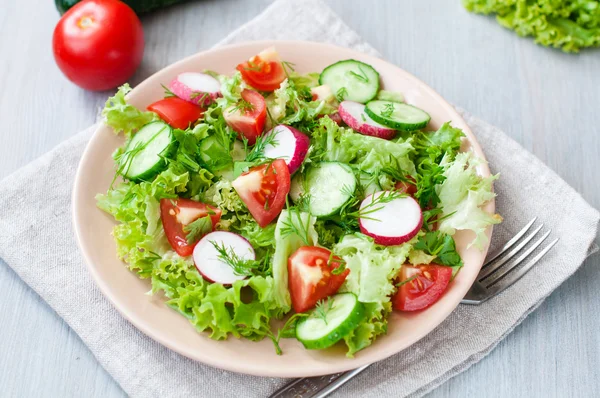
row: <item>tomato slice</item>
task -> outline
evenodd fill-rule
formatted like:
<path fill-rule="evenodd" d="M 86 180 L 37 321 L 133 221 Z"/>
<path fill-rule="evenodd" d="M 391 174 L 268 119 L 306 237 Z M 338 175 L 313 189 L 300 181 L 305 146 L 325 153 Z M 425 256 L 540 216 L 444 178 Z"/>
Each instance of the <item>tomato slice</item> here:
<path fill-rule="evenodd" d="M 410 280 L 400 286 L 398 290 L 392 299 L 394 309 L 401 311 L 415 311 L 424 309 L 430 306 L 440 298 L 446 289 L 452 277 L 452 268 L 450 267 L 432 264 L 413 267 L 414 266 L 402 265 L 401 278 L 400 282 Z"/>
<path fill-rule="evenodd" d="M 242 106 L 242 104 L 230 107 L 225 110 L 223 115 L 226 122 L 233 130 L 237 132 L 240 137 L 242 136 L 246 138 L 250 145 L 254 145 L 258 136 L 262 135 L 266 120 L 267 113 L 265 100 L 261 94 L 252 90 L 244 89 L 241 94 L 242 100 L 246 102 L 250 106 Z"/>
<path fill-rule="evenodd" d="M 341 259 L 335 255 L 330 262 L 331 252 L 325 248 L 309 246 L 302 246 L 288 258 L 288 281 L 292 304 L 295 312 L 298 313 L 307 311 L 315 307 L 318 301 L 326 298 L 336 293 L 344 282 L 350 270 L 346 269 L 336 276 L 331 272 L 341 266 Z"/>
<path fill-rule="evenodd" d="M 278 54 L 272 47 L 263 51 L 257 55 L 252 57 L 246 62 L 239 64 L 236 68 L 241 74 L 244 81 L 256 89 L 263 91 L 273 91 L 279 88 L 281 83 L 285 80 L 287 76 Z"/>
<path fill-rule="evenodd" d="M 150 104 L 147 109 L 158 114 L 160 118 L 174 128 L 183 129 L 187 129 L 190 125 L 198 120 L 202 115 L 204 111 L 200 106 L 181 99 L 177 97 L 168 97 Z"/>
<path fill-rule="evenodd" d="M 407 176 L 408 181 L 410 182 L 402 181 L 398 181 L 395 185 L 396 190 L 397 190 L 401 193 L 405 193 L 413 197 L 416 194 L 417 190 L 416 182 L 412 176 Z"/>
<path fill-rule="evenodd" d="M 283 159 L 277 159 L 271 163 L 253 167 L 249 171 L 242 174 L 232 182 L 232 185 L 254 218 L 261 227 L 265 227 L 277 217 L 285 205 L 285 201 L 290 189 L 290 176 L 288 167 Z"/>
<path fill-rule="evenodd" d="M 178 198 L 180 199 L 161 199 L 160 204 L 162 224 L 168 241 L 174 250 L 181 256 L 191 256 L 197 241 L 189 245 L 187 239 L 187 234 L 183 229 L 185 226 L 198 219 L 210 215 L 213 231 L 221 216 L 221 210 L 215 207 L 188 199 Z"/>

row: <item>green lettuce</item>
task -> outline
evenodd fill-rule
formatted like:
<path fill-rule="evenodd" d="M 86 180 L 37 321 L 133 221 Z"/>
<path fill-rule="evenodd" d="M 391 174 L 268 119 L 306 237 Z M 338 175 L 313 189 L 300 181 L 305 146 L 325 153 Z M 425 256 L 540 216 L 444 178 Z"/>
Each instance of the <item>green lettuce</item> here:
<path fill-rule="evenodd" d="M 476 236 L 469 246 L 473 245 L 478 248 L 482 249 L 488 240 L 484 230 L 490 225 L 501 223 L 500 215 L 488 213 L 481 208 L 485 203 L 494 198 L 495 194 L 492 190 L 492 183 L 500 176 L 494 175 L 482 179 L 477 173 L 477 167 L 483 162 L 470 152 L 464 152 L 456 155 L 455 160 L 451 162 L 443 161 L 445 181 L 436 187 L 440 202 L 439 206 L 442 210 L 442 219 L 439 223 L 438 230 L 453 236 L 456 230 L 472 230 Z"/>
<path fill-rule="evenodd" d="M 520 36 L 533 36 L 536 43 L 561 49 L 566 52 L 577 52 L 582 48 L 600 46 L 600 2 L 592 0 L 532 0 L 528 1 L 520 0 L 463 0 L 463 4 L 467 10 L 477 13 L 486 14 L 496 14 L 497 21 L 503 26 L 513 30 Z"/>
<path fill-rule="evenodd" d="M 153 121 L 159 120 L 158 115 L 152 112 L 142 111 L 131 105 L 126 102 L 125 97 L 132 89 L 127 83 L 120 87 L 117 93 L 108 99 L 102 112 L 102 116 L 105 122 L 108 126 L 112 127 L 115 133 L 122 133 L 129 138 L 133 132 L 137 131 L 142 126 Z"/>
<path fill-rule="evenodd" d="M 334 248 L 334 252 L 342 258 L 350 272 L 341 290 L 352 292 L 357 295 L 358 299 L 365 304 L 367 315 L 354 331 L 344 338 L 348 349 L 347 355 L 351 357 L 356 352 L 370 345 L 377 336 L 387 331 L 387 317 L 391 311 L 390 296 L 395 292 L 396 288 L 394 281 L 401 267 L 405 262 L 412 247 L 411 243 L 407 243 L 397 246 L 384 246 L 376 245 L 371 238 L 358 233 L 351 235 L 346 235 Z"/>
<path fill-rule="evenodd" d="M 277 221 L 275 231 L 275 252 L 273 257 L 272 268 L 275 287 L 275 299 L 278 306 L 286 312 L 290 310 L 291 306 L 291 300 L 288 285 L 288 279 L 287 264 L 289 256 L 302 246 L 310 246 L 318 244 L 318 236 L 314 228 L 315 218 L 308 213 L 302 212 L 295 208 L 291 209 L 286 209 L 282 211 Z"/>

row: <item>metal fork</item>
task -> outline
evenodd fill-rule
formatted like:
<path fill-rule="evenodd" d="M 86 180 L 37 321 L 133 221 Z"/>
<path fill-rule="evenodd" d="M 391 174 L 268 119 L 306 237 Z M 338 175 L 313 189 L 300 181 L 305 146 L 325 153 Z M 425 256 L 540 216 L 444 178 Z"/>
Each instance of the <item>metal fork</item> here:
<path fill-rule="evenodd" d="M 555 239 L 542 249 L 537 252 L 523 267 L 517 267 L 524 261 L 537 249 L 550 234 L 551 230 L 547 231 L 536 241 L 527 248 L 523 250 L 543 228 L 542 223 L 524 238 L 538 217 L 534 217 L 530 222 L 505 244 L 494 252 L 489 254 L 474 284 L 461 302 L 461 304 L 474 305 L 479 305 L 503 291 L 515 283 L 522 277 L 557 243 L 559 239 Z M 370 366 L 370 364 L 353 370 L 325 376 L 303 378 L 295 380 L 269 396 L 269 398 L 324 398 Z"/>

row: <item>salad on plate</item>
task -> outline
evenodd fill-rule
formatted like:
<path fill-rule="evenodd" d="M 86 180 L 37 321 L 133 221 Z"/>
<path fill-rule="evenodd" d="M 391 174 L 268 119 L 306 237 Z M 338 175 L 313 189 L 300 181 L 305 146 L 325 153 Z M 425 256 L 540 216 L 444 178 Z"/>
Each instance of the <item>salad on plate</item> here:
<path fill-rule="evenodd" d="M 142 111 L 127 103 L 128 84 L 108 100 L 102 113 L 106 124 L 127 140 L 114 153 L 115 177 L 108 191 L 97 196 L 97 206 L 117 220 L 113 231 L 118 257 L 142 278 L 151 280 L 151 293 L 163 293 L 167 306 L 185 316 L 198 331 L 218 340 L 232 336 L 255 341 L 270 338 L 281 355 L 280 338 L 296 338 L 308 349 L 325 349 L 337 343 L 346 345 L 348 357 L 371 344 L 379 335 L 385 334 L 391 311 L 422 311 L 439 300 L 463 265 L 453 237 L 457 230 L 473 230 L 472 246 L 483 249 L 487 243 L 486 227 L 501 222 L 501 216 L 487 213 L 482 207 L 494 196 L 492 185 L 497 176 L 481 177 L 476 170 L 483 161 L 469 151 L 460 152 L 463 132 L 447 123 L 431 132 L 428 112 L 405 102 L 401 93 L 382 90 L 378 72 L 368 64 L 350 59 L 331 64 L 319 73 L 298 74 L 293 64 L 283 61 L 273 47 L 239 64 L 232 75 L 222 75 L 208 70 L 180 73 L 164 86 L 165 96 Z"/>

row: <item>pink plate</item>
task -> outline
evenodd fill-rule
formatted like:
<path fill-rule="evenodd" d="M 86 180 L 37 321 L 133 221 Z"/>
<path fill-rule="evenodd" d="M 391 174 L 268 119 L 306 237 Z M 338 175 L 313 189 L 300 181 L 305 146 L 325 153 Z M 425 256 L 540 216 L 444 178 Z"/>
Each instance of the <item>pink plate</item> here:
<path fill-rule="evenodd" d="M 474 236 L 470 233 L 459 232 L 456 236 L 457 245 L 465 265 L 442 299 L 429 309 L 415 314 L 392 314 L 387 335 L 381 337 L 371 346 L 358 353 L 353 359 L 346 358 L 342 349 L 337 347 L 324 351 L 307 351 L 295 339 L 284 339 L 281 344 L 284 354 L 277 356 L 269 339 L 257 342 L 233 338 L 223 341 L 213 341 L 205 334 L 199 334 L 185 318 L 164 305 L 164 297 L 146 295 L 150 287 L 148 281 L 138 279 L 116 256 L 116 249 L 111 232 L 115 224 L 114 220 L 96 207 L 95 194 L 106 192 L 114 175 L 112 152 L 123 143 L 123 138 L 115 135 L 107 126 L 100 126 L 87 146 L 78 169 L 73 194 L 73 220 L 78 241 L 90 272 L 104 294 L 124 316 L 140 330 L 158 342 L 185 356 L 222 369 L 261 376 L 284 377 L 299 377 L 329 374 L 348 370 L 386 358 L 410 346 L 433 330 L 453 311 L 472 284 L 483 263 L 487 250 L 467 249 L 467 244 Z M 432 116 L 429 128 L 437 128 L 447 121 L 462 129 L 468 135 L 463 149 L 472 149 L 478 157 L 485 157 L 470 129 L 454 108 L 429 87 L 405 71 L 383 60 L 348 49 L 320 43 L 296 41 L 265 41 L 244 43 L 211 50 L 194 55 L 170 66 L 151 76 L 132 91 L 127 99 L 141 109 L 164 96 L 161 84 L 167 85 L 178 73 L 208 69 L 230 75 L 237 64 L 269 46 L 276 46 L 283 59 L 295 64 L 298 72 L 317 72 L 337 61 L 352 58 L 368 63 L 379 71 L 384 89 L 403 92 L 407 102 L 425 110 Z M 487 165 L 481 165 L 478 171 L 483 177 L 490 174 Z M 494 210 L 494 204 L 492 200 L 485 208 L 491 214 Z M 491 227 L 487 232 L 491 237 Z"/>

